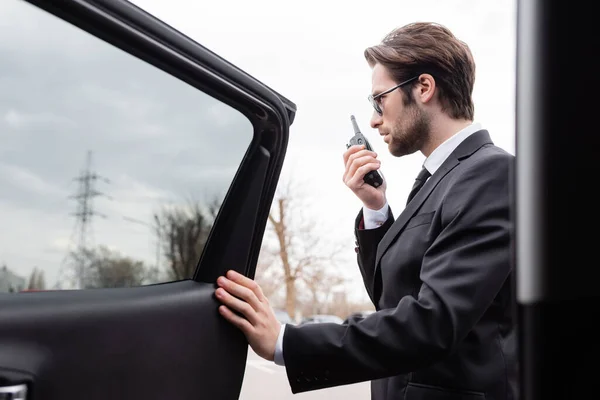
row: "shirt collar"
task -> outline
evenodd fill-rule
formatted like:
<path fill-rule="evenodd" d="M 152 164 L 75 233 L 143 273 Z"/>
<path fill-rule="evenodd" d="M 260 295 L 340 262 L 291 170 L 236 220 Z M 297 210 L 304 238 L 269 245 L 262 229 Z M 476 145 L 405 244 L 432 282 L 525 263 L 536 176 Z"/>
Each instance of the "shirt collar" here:
<path fill-rule="evenodd" d="M 472 124 L 464 128 L 446 140 L 437 147 L 423 163 L 423 167 L 429 171 L 432 176 L 435 173 L 448 157 L 460 144 L 463 141 L 472 134 L 482 129 L 480 123 L 472 123 Z"/>

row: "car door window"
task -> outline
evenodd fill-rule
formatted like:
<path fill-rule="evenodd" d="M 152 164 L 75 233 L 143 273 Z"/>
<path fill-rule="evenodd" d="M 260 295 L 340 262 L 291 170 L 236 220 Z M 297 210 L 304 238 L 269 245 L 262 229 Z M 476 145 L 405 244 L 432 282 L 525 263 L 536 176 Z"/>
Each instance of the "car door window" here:
<path fill-rule="evenodd" d="M 22 1 L 3 1 L 0 19 L 0 222 L 0 292 L 135 286 L 191 278 L 216 214 L 252 138 L 253 128 L 248 119 L 238 111 L 147 63 L 61 20 Z"/>

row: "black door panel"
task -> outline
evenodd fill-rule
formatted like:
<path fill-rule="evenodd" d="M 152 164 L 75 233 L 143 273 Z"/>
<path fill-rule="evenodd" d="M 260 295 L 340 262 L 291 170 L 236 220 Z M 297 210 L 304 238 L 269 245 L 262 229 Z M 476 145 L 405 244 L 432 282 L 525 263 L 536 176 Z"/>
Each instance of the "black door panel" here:
<path fill-rule="evenodd" d="M 31 392 L 32 398 L 55 399 L 84 398 L 88 399 L 129 398 L 141 399 L 178 398 L 237 398 L 243 377 L 247 347 L 239 332 L 227 324 L 217 313 L 213 284 L 185 281 L 126 289 L 100 289 L 17 294 L 0 296 L 3 307 L 0 311 L 0 320 L 9 322 L 0 324 L 1 349 L 0 354 L 0 372 L 5 384 L 18 384 L 29 375 L 32 379 Z M 25 376 L 14 375 L 18 371 Z"/>

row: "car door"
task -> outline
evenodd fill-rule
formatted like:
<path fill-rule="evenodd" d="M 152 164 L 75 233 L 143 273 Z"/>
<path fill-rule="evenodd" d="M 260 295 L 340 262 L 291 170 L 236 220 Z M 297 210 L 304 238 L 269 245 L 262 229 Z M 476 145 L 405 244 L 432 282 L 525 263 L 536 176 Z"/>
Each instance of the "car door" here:
<path fill-rule="evenodd" d="M 201 45 L 125 0 L 2 0 L 0 14 L 0 221 L 0 295 L 0 399 L 238 399 L 242 383 L 248 346 L 243 335 L 219 316 L 214 293 L 216 278 L 231 268 L 253 277 L 267 217 L 284 158 L 289 131 L 296 109 L 293 103 Z"/>
<path fill-rule="evenodd" d="M 520 398 L 525 400 L 560 399 L 584 399 L 597 392 L 600 350 L 596 325 L 600 307 L 597 260 L 598 236 L 595 230 L 600 221 L 597 213 L 598 199 L 594 192 L 599 172 L 598 155 L 599 143 L 594 116 L 598 112 L 599 64 L 592 55 L 599 46 L 599 36 L 596 30 L 597 16 L 591 3 L 535 0 L 518 0 L 517 5 L 517 56 L 516 129 L 517 164 L 515 175 L 515 220 L 516 309 L 519 313 L 519 344 Z M 578 82 L 580 77 L 586 77 L 584 84 L 572 84 L 571 77 Z"/>

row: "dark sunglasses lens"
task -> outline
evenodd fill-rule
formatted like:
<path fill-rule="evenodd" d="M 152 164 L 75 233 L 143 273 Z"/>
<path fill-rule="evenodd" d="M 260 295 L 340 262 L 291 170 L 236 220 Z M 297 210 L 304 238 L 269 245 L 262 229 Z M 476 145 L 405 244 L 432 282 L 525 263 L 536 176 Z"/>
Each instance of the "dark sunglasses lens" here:
<path fill-rule="evenodd" d="M 371 104 L 375 110 L 380 116 L 382 115 L 382 111 L 377 102 L 372 96 L 369 96 L 369 100 Z"/>

